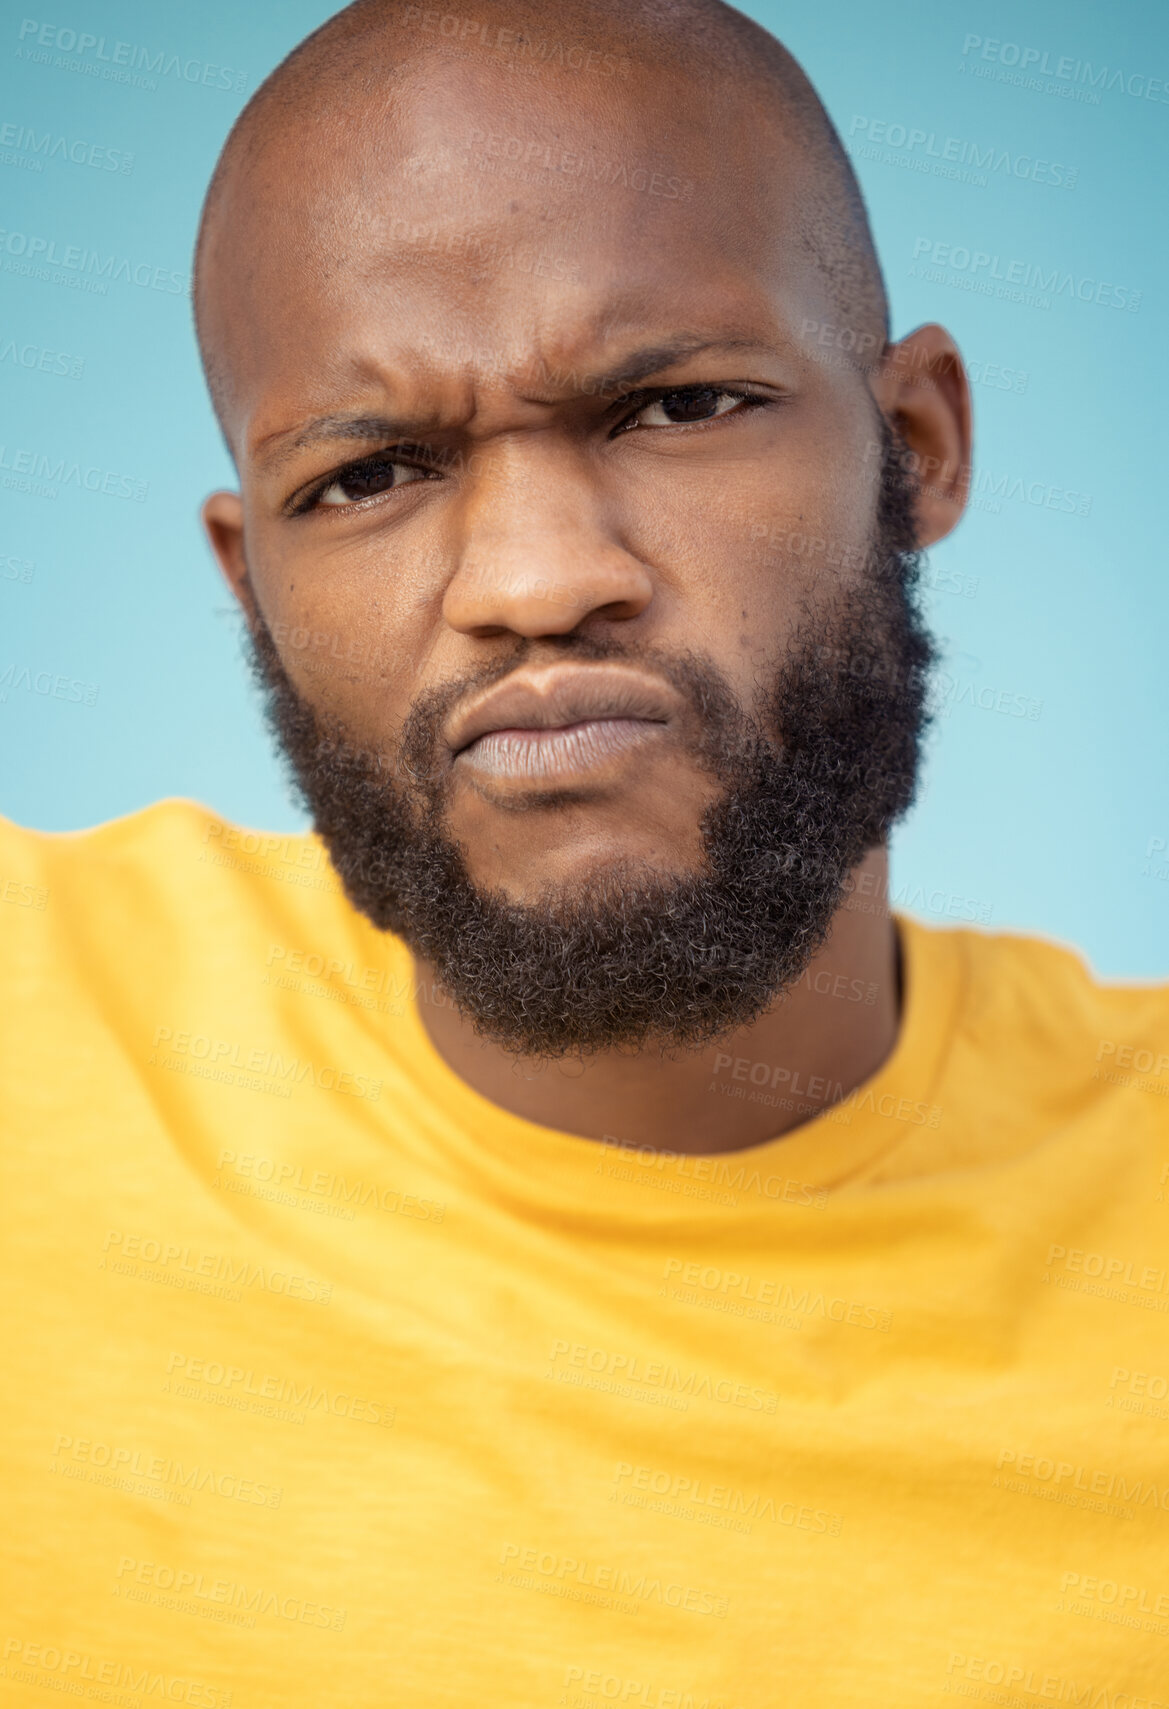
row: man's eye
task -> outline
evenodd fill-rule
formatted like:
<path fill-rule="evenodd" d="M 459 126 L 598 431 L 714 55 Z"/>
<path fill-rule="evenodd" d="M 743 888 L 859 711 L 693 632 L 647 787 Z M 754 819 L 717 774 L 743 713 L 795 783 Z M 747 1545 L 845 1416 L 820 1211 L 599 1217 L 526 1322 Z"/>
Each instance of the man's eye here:
<path fill-rule="evenodd" d="M 388 456 L 380 455 L 365 459 L 341 472 L 318 495 L 315 504 L 332 507 L 354 503 L 388 490 L 430 478 L 430 472 L 414 465 L 395 460 Z"/>
<path fill-rule="evenodd" d="M 750 401 L 742 393 L 725 391 L 714 387 L 702 387 L 664 393 L 643 406 L 623 425 L 655 428 L 704 421 L 729 413 L 742 403 Z"/>

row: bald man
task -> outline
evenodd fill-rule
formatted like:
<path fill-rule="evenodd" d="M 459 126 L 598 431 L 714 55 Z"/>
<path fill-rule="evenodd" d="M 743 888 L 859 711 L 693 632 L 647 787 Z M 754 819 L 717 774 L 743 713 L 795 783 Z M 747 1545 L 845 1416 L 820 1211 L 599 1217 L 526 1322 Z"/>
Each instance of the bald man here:
<path fill-rule="evenodd" d="M 44 1704 L 46 1693 L 224 1709 L 599 1709 L 923 1709 L 959 1697 L 1133 1708 L 1169 1702 L 1166 1181 L 1167 989 L 1103 988 L 1072 952 L 1026 938 L 924 926 L 887 905 L 886 842 L 913 797 L 934 651 L 915 602 L 921 554 L 958 523 L 970 461 L 970 402 L 960 354 L 935 324 L 894 342 L 863 204 L 837 136 L 801 71 L 771 36 L 715 0 L 482 1 L 473 18 L 363 0 L 310 36 L 266 81 L 229 136 L 205 205 L 197 261 L 197 333 L 240 488 L 206 501 L 209 540 L 244 613 L 271 720 L 316 832 L 266 836 L 177 799 L 63 838 L 4 826 L 8 1249 L 13 1272 L 0 1457 L 7 1479 L 0 1703 Z"/>

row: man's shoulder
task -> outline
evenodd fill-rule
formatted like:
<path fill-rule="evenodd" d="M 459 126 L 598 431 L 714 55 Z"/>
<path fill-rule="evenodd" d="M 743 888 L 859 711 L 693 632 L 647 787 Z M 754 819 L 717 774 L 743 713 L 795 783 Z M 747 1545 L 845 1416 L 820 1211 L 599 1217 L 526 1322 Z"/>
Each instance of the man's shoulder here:
<path fill-rule="evenodd" d="M 86 858 L 90 854 L 101 855 L 112 849 L 141 847 L 160 834 L 173 834 L 180 827 L 190 828 L 216 817 L 212 810 L 192 800 L 171 796 L 90 826 L 66 830 L 47 830 L 22 824 L 4 814 L 0 814 L 0 850 L 7 856 L 20 855 L 31 860 L 52 863 Z"/>
<path fill-rule="evenodd" d="M 238 825 L 193 798 L 169 797 L 90 827 L 65 831 L 46 831 L 24 826 L 0 814 L 0 850 L 3 854 L 62 869 L 89 863 L 119 866 L 141 862 L 148 864 L 168 853 L 197 858 L 203 853 L 233 853 L 245 860 L 259 857 L 278 863 L 289 860 L 303 865 L 304 850 L 316 850 L 326 860 L 323 849 L 313 833 L 271 832 Z"/>
<path fill-rule="evenodd" d="M 960 986 L 960 1031 L 968 1043 L 1007 1052 L 1021 1062 L 1075 1063 L 1093 1078 L 1104 1079 L 1111 1071 L 1162 1078 L 1169 1095 L 1169 979 L 1121 980 L 1099 976 L 1080 949 L 1036 934 L 965 927 L 948 929 L 927 926 L 910 918 L 908 923 L 922 957 L 951 958 Z"/>
<path fill-rule="evenodd" d="M 233 823 L 198 801 L 168 797 L 146 807 L 89 828 L 62 832 L 34 830 L 0 816 L 0 900 L 18 909 L 69 917 L 79 910 L 110 909 L 126 920 L 171 914 L 193 917 L 209 910 L 221 919 L 226 909 L 260 906 L 265 895 L 322 907 L 344 906 L 342 888 L 322 843 L 314 834 L 257 830 Z"/>

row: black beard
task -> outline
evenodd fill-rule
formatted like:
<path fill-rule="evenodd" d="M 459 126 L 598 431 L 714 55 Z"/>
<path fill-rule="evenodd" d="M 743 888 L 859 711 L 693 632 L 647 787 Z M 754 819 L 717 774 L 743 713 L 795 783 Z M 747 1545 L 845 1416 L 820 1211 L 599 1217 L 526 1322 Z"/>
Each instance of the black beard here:
<path fill-rule="evenodd" d="M 352 903 L 379 928 L 395 932 L 432 967 L 450 999 L 481 1036 L 518 1056 L 542 1061 L 654 1046 L 668 1052 L 691 1051 L 752 1022 L 797 981 L 827 937 L 849 874 L 912 804 L 927 714 L 926 695 L 934 648 L 916 606 L 918 571 L 911 484 L 903 471 L 904 446 L 887 430 L 878 514 L 862 577 L 843 605 L 806 621 L 794 638 L 757 715 L 746 712 L 716 665 L 696 654 L 666 657 L 649 648 L 620 646 L 614 631 L 540 638 L 573 659 L 633 659 L 663 673 L 691 712 L 694 761 L 724 786 L 700 823 L 706 864 L 697 875 L 664 875 L 625 863 L 525 905 L 475 886 L 443 821 L 450 760 L 439 733 L 449 709 L 469 690 L 505 676 L 531 654 L 527 640 L 482 673 L 421 695 L 412 705 L 395 755 L 381 755 L 311 706 L 289 680 L 268 627 L 258 617 L 252 628 L 253 667 L 266 696 L 268 721 Z"/>

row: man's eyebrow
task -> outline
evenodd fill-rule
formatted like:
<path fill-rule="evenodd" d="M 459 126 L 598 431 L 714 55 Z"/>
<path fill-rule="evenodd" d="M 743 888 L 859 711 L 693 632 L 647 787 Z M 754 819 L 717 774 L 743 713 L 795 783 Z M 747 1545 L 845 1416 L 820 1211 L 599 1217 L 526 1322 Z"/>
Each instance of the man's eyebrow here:
<path fill-rule="evenodd" d="M 770 347 L 758 338 L 738 335 L 700 336 L 694 335 L 639 349 L 609 369 L 593 371 L 554 368 L 541 361 L 542 379 L 566 386 L 570 395 L 611 396 L 618 398 L 648 378 L 683 360 L 708 351 L 766 350 Z M 313 418 L 296 429 L 267 436 L 254 449 L 255 462 L 274 473 L 302 449 L 315 444 L 332 441 L 396 443 L 419 443 L 424 432 L 419 423 L 369 413 L 339 413 Z"/>
<path fill-rule="evenodd" d="M 583 389 L 617 393 L 631 389 L 643 381 L 683 360 L 708 351 L 763 351 L 770 348 L 761 338 L 737 334 L 718 335 L 683 335 L 661 344 L 644 348 L 634 352 L 611 369 L 595 375 L 573 376 L 591 382 Z"/>
<path fill-rule="evenodd" d="M 317 443 L 331 441 L 349 441 L 412 442 L 419 431 L 417 425 L 379 415 L 340 413 L 311 419 L 297 429 L 266 436 L 255 446 L 254 459 L 261 467 L 274 472 L 288 462 L 299 450 Z"/>

